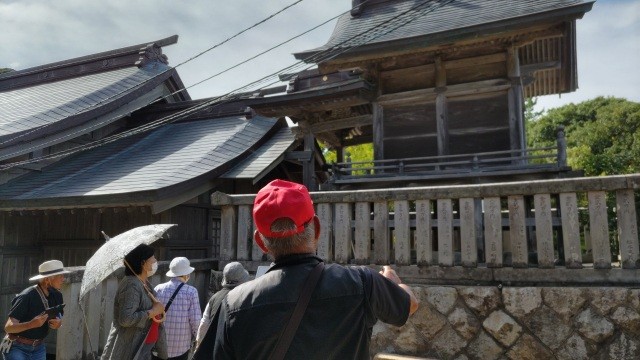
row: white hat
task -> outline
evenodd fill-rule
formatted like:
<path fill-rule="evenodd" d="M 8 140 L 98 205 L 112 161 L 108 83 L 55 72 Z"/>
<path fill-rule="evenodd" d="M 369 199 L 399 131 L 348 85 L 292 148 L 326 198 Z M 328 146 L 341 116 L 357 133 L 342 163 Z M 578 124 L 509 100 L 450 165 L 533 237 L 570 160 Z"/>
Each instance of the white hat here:
<path fill-rule="evenodd" d="M 29 279 L 29 281 L 39 280 L 44 278 L 53 276 L 57 275 L 70 273 L 70 271 L 64 270 L 63 263 L 58 260 L 49 260 L 39 265 L 38 272 L 39 270 L 39 275 L 34 276 Z"/>
<path fill-rule="evenodd" d="M 169 267 L 170 269 L 166 274 L 166 276 L 171 277 L 177 277 L 187 275 L 191 273 L 196 269 L 190 266 L 190 261 L 185 257 L 175 257 L 171 262 Z"/>

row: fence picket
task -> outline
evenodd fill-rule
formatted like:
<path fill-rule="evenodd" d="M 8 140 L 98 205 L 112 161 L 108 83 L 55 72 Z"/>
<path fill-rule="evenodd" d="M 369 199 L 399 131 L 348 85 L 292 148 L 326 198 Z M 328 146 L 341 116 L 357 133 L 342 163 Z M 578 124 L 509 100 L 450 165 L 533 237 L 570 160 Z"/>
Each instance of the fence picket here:
<path fill-rule="evenodd" d="M 419 265 L 433 265 L 432 233 L 431 222 L 431 204 L 430 200 L 416 200 L 416 221 L 415 240 L 417 263 Z"/>
<path fill-rule="evenodd" d="M 509 220 L 509 235 L 511 244 L 512 258 L 512 266 L 515 268 L 524 268 L 528 267 L 528 252 L 526 232 L 525 204 L 523 196 L 508 196 Z"/>
<path fill-rule="evenodd" d="M 607 269 L 611 268 L 611 252 L 609 236 L 607 208 L 606 201 L 606 193 L 603 191 L 592 191 L 588 192 L 590 231 L 593 249 L 593 256 L 594 268 L 601 269 Z"/>
<path fill-rule="evenodd" d="M 580 227 L 576 193 L 559 193 L 560 202 L 562 226 L 565 258 L 565 267 L 576 269 L 582 268 L 582 259 L 580 241 Z"/>
<path fill-rule="evenodd" d="M 543 268 L 553 268 L 555 259 L 554 253 L 552 221 L 550 194 L 536 194 L 534 197 L 536 236 L 536 247 L 538 259 L 538 267 Z"/>
<path fill-rule="evenodd" d="M 616 213 L 618 220 L 618 233 L 620 244 L 619 246 L 622 268 L 629 269 L 633 269 L 640 268 L 639 246 L 638 239 L 638 230 L 634 194 L 634 190 L 618 190 L 616 193 L 616 203 L 617 201 Z"/>
<path fill-rule="evenodd" d="M 351 215 L 351 203 L 337 203 L 335 206 L 335 261 L 342 263 L 348 263 L 350 259 L 352 240 Z"/>
<path fill-rule="evenodd" d="M 371 232 L 371 215 L 370 204 L 367 202 L 357 202 L 355 205 L 355 253 L 354 255 L 356 264 L 370 264 Z"/>
<path fill-rule="evenodd" d="M 453 222 L 452 199 L 437 199 L 437 213 L 438 235 L 438 264 L 441 266 L 453 266 L 454 261 L 453 246 Z"/>
<path fill-rule="evenodd" d="M 502 245 L 502 235 L 501 212 L 500 197 L 486 197 L 484 201 L 485 242 L 486 260 L 487 267 L 502 267 L 503 262 Z"/>
<path fill-rule="evenodd" d="M 409 265 L 411 261 L 411 248 L 410 233 L 409 202 L 405 200 L 394 201 L 394 228 L 395 242 L 394 246 L 395 262 L 396 265 Z"/>
<path fill-rule="evenodd" d="M 379 201 L 374 203 L 374 260 L 376 264 L 389 264 L 390 258 L 389 220 L 388 203 L 385 201 Z"/>

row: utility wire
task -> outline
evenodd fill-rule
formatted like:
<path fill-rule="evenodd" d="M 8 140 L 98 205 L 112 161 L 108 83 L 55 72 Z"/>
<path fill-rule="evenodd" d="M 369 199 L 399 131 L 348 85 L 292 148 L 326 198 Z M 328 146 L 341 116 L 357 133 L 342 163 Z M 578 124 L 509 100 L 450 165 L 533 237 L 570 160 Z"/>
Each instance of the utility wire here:
<path fill-rule="evenodd" d="M 430 12 L 434 11 L 437 7 L 433 6 L 418 11 L 422 6 L 434 0 L 426 0 L 400 14 L 339 43 L 328 49 L 310 56 L 301 61 L 219 97 L 213 98 L 203 103 L 169 116 L 151 122 L 131 130 L 108 137 L 87 145 L 83 145 L 54 154 L 0 166 L 0 170 L 28 163 L 70 155 L 76 152 L 90 149 L 133 135 L 154 129 L 162 125 L 180 120 L 211 105 L 218 106 L 237 98 L 236 92 L 263 82 L 273 76 L 292 69 L 304 62 L 322 62 L 336 57 L 348 51 L 367 43 L 391 32 Z M 440 3 L 440 7 L 454 0 L 439 2 L 435 0 L 435 4 Z M 345 47 L 341 47 L 345 44 L 349 45 Z M 363 37 L 356 41 L 359 36 Z M 306 67 L 310 68 L 315 65 Z"/>
<path fill-rule="evenodd" d="M 83 112 L 85 112 L 102 104 L 105 102 L 118 97 L 139 87 L 151 81 L 166 72 L 170 71 L 198 58 L 207 53 L 228 42 L 246 32 L 264 23 L 292 7 L 305 0 L 297 0 L 292 3 L 252 25 L 199 53 L 173 67 L 170 67 L 155 75 L 129 88 L 107 97 L 92 105 L 70 116 L 73 116 Z M 36 131 L 39 131 L 55 123 L 56 122 L 52 122 L 23 133 L 0 143 L 1 146 L 9 142 L 28 135 Z M 185 90 L 186 88 L 182 89 L 160 99 L 164 99 Z"/>

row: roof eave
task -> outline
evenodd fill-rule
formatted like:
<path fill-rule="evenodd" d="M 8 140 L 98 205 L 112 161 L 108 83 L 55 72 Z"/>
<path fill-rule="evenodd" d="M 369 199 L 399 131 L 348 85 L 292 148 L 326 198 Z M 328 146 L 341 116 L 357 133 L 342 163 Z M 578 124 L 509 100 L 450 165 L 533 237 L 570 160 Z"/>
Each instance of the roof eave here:
<path fill-rule="evenodd" d="M 327 61 L 328 62 L 338 59 L 343 59 L 355 56 L 360 56 L 379 53 L 400 48 L 406 49 L 409 48 L 424 47 L 427 39 L 430 46 L 438 45 L 468 37 L 476 37 L 492 34 L 506 30 L 522 28 L 542 20 L 549 21 L 553 21 L 571 16 L 574 19 L 579 19 L 583 17 L 586 12 L 590 11 L 595 1 L 592 1 L 566 7 L 533 14 L 520 16 L 483 24 L 449 30 L 441 32 L 406 38 L 381 42 L 361 46 L 354 50 L 347 51 Z M 304 61 L 309 58 L 325 50 L 322 46 L 321 48 L 301 52 L 293 54 L 296 59 Z"/>

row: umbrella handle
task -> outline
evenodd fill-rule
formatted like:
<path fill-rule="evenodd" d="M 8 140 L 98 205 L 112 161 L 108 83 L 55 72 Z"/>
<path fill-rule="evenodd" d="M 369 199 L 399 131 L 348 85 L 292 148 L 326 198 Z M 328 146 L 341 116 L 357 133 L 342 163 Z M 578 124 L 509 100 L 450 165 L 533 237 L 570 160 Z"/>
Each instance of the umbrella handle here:
<path fill-rule="evenodd" d="M 153 321 L 157 323 L 163 323 L 166 319 L 166 313 L 164 310 L 161 314 L 157 315 L 151 319 L 153 320 Z M 156 317 L 161 316 L 161 318 L 159 319 Z"/>

